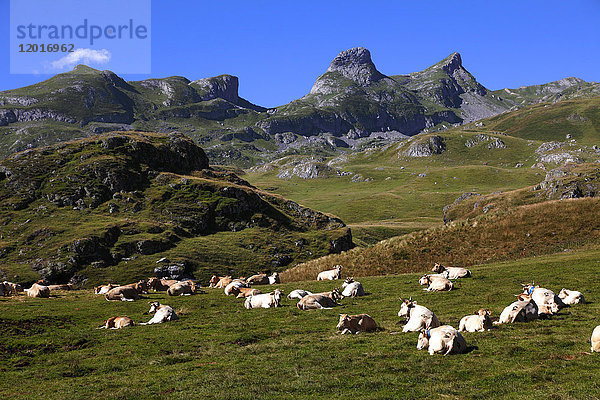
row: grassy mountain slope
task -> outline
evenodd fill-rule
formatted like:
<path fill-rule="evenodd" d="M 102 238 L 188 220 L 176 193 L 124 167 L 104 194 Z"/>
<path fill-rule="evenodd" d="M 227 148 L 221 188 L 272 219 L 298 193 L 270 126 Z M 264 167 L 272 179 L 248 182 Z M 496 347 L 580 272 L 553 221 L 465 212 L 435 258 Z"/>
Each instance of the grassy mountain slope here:
<path fill-rule="evenodd" d="M 65 281 L 76 274 L 78 280 L 88 279 L 92 282 L 111 280 L 129 280 L 152 275 L 158 259 L 166 256 L 170 265 L 182 275 L 193 274 L 199 278 L 215 273 L 247 274 L 262 270 L 282 270 L 290 263 L 349 248 L 351 241 L 350 231 L 340 220 L 303 207 L 298 204 L 256 189 L 233 174 L 209 169 L 207 155 L 188 138 L 180 134 L 114 133 L 18 153 L 0 163 L 0 223 L 3 227 L 0 239 L 0 269 L 5 279 L 27 282 L 42 276 L 54 281 Z"/>

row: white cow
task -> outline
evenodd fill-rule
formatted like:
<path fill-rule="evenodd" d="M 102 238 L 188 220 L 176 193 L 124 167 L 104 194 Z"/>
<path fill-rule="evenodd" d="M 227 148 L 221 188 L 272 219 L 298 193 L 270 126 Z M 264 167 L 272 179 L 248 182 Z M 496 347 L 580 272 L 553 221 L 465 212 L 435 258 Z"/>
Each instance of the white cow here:
<path fill-rule="evenodd" d="M 600 325 L 595 327 L 592 333 L 591 338 L 591 351 L 594 352 L 600 352 Z"/>
<path fill-rule="evenodd" d="M 449 291 L 453 289 L 453 283 L 447 278 L 429 275 L 425 275 L 419 279 L 419 285 L 428 285 L 428 287 L 422 290 L 429 291 Z"/>
<path fill-rule="evenodd" d="M 490 316 L 491 314 L 490 310 L 484 309 L 480 309 L 475 315 L 471 315 L 463 317 L 460 321 L 459 326 L 459 331 L 461 332 L 465 331 L 470 332 L 482 332 L 491 329 L 492 323 Z"/>
<path fill-rule="evenodd" d="M 161 323 L 175 320 L 179 319 L 172 307 L 166 305 L 162 305 L 157 301 L 150 303 L 150 308 L 148 312 L 150 314 L 154 313 L 154 315 L 148 322 L 144 323 L 140 323 L 140 325 L 158 324 Z"/>
<path fill-rule="evenodd" d="M 505 307 L 500 316 L 498 321 L 493 323 L 497 325 L 505 323 L 522 322 L 528 322 L 537 319 L 539 315 L 539 310 L 537 305 L 531 298 L 531 296 L 525 295 L 521 295 L 518 300 Z"/>
<path fill-rule="evenodd" d="M 351 297 L 364 296 L 365 294 L 364 290 L 360 282 L 354 281 L 354 278 L 347 278 L 342 285 L 343 290 L 341 295 L 344 297 Z"/>
<path fill-rule="evenodd" d="M 581 303 L 585 303 L 585 301 L 584 297 L 581 292 L 572 290 L 569 290 L 564 288 L 559 292 L 558 296 L 562 301 L 564 304 L 568 305 L 572 305 Z"/>
<path fill-rule="evenodd" d="M 467 348 L 466 341 L 456 329 L 449 325 L 446 325 L 435 328 L 427 329 L 423 329 L 418 337 L 417 350 L 428 349 L 430 356 L 437 353 L 447 355 L 451 353 L 457 354 L 464 353 Z"/>
<path fill-rule="evenodd" d="M 308 295 L 312 295 L 314 293 L 304 290 L 300 289 L 296 289 L 291 292 L 290 293 L 287 297 L 289 299 L 301 299 L 306 296 Z"/>
<path fill-rule="evenodd" d="M 468 269 L 460 267 L 446 267 L 436 262 L 432 270 L 434 272 L 442 274 L 447 274 L 446 278 L 451 279 L 456 279 L 468 277 L 471 277 L 471 273 Z"/>
<path fill-rule="evenodd" d="M 260 294 L 247 297 L 244 305 L 246 309 L 259 308 L 264 308 L 279 307 L 281 299 L 283 292 L 277 288 L 276 290 L 268 294 Z"/>
<path fill-rule="evenodd" d="M 434 328 L 440 326 L 440 322 L 433 312 L 425 307 L 417 304 L 417 302 L 411 299 L 407 300 L 404 300 L 398 313 L 398 317 L 406 317 L 407 321 L 406 325 L 403 328 L 403 332 L 416 332 L 425 329 Z"/>
<path fill-rule="evenodd" d="M 537 286 L 534 284 L 529 284 L 527 285 L 522 285 L 523 289 L 523 294 L 531 296 L 531 297 L 538 307 L 538 311 L 541 315 L 543 313 L 550 314 L 555 314 L 559 312 L 560 308 L 564 308 L 564 304 L 561 298 L 559 297 L 551 290 Z M 547 312 L 548 308 L 551 312 Z"/>
<path fill-rule="evenodd" d="M 333 280 L 340 279 L 342 266 L 341 265 L 337 265 L 333 267 L 335 269 L 323 271 L 318 274 L 317 279 L 318 281 L 323 280 Z"/>

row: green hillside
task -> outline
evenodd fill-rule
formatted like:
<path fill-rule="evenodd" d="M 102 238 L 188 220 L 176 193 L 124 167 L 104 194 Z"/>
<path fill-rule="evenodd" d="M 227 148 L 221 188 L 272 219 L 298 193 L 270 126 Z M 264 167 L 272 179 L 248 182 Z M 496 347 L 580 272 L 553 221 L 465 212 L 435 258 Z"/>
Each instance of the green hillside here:
<path fill-rule="evenodd" d="M 251 274 L 260 271 L 281 271 L 292 263 L 351 248 L 352 241 L 349 229 L 336 217 L 325 215 L 255 188 L 232 173 L 210 169 L 205 153 L 188 138 L 179 134 L 131 133 L 114 133 L 18 153 L 0 162 L 0 223 L 3 227 L 0 239 L 0 278 L 27 283 L 43 277 L 51 281 L 66 281 L 73 277 L 78 282 L 120 281 L 152 276 L 156 267 L 176 270 L 177 275 L 204 278 L 213 273 Z M 165 265 L 155 262 L 166 257 Z"/>

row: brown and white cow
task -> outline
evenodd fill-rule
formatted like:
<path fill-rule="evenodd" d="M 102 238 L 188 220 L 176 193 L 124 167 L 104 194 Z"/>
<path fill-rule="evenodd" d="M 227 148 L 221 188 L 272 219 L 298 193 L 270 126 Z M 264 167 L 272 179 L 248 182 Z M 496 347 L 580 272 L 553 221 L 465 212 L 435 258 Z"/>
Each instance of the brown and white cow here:
<path fill-rule="evenodd" d="M 465 331 L 470 332 L 482 332 L 491 329 L 492 323 L 490 316 L 491 314 L 490 310 L 484 309 L 480 309 L 475 315 L 471 315 L 463 317 L 460 321 L 459 326 L 459 331 L 461 332 Z"/>
<path fill-rule="evenodd" d="M 112 317 L 105 321 L 104 320 L 104 325 L 99 328 L 100 329 L 119 329 L 130 326 L 134 326 L 135 325 L 134 321 L 130 318 L 126 316 L 119 316 L 115 317 Z"/>
<path fill-rule="evenodd" d="M 338 289 L 331 290 L 333 291 L 322 293 L 318 293 L 305 296 L 297 302 L 297 307 L 302 310 L 317 309 L 329 309 L 339 305 L 337 302 L 341 297 L 341 295 Z"/>
<path fill-rule="evenodd" d="M 439 277 L 430 275 L 425 275 L 419 279 L 419 283 L 422 285 L 428 285 L 428 287 L 422 290 L 429 291 L 449 291 L 453 289 L 453 283 L 448 279 L 443 277 Z"/>
<path fill-rule="evenodd" d="M 254 288 L 250 288 L 237 287 L 233 288 L 232 293 L 235 295 L 237 291 L 237 298 L 245 298 L 261 294 L 263 293 L 259 290 Z"/>
<path fill-rule="evenodd" d="M 103 294 L 105 294 L 112 289 L 121 286 L 117 284 L 106 284 L 108 285 L 103 285 L 94 287 L 94 293 L 98 295 Z"/>
<path fill-rule="evenodd" d="M 191 295 L 196 293 L 197 289 L 197 285 L 193 281 L 187 280 L 183 281 L 177 282 L 169 286 L 167 292 L 170 296 L 174 296 Z"/>
<path fill-rule="evenodd" d="M 147 284 L 149 289 L 151 289 L 155 291 L 166 291 L 168 290 L 170 286 L 178 282 L 177 280 L 169 279 L 160 279 L 155 277 L 151 277 L 150 279 L 149 277 Z"/>
<path fill-rule="evenodd" d="M 361 332 L 374 331 L 377 327 L 375 322 L 372 317 L 367 314 L 350 315 L 346 314 L 340 314 L 340 318 L 337 326 L 337 330 L 341 330 L 342 335 L 349 332 L 353 334 L 357 334 Z"/>
<path fill-rule="evenodd" d="M 129 286 L 119 286 L 108 291 L 105 295 L 106 301 L 134 301 L 140 299 L 139 294 L 135 287 Z"/>
<path fill-rule="evenodd" d="M 48 286 L 37 284 L 39 283 L 34 283 L 29 289 L 25 289 L 25 291 L 29 297 L 48 298 L 50 297 L 50 291 L 48 287 Z"/>

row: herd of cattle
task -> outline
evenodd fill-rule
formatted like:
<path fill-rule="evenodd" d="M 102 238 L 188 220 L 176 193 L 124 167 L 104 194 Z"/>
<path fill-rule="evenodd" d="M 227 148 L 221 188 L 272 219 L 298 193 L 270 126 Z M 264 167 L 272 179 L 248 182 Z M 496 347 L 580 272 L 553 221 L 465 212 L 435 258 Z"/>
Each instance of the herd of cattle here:
<path fill-rule="evenodd" d="M 434 313 L 410 298 L 402 301 L 398 316 L 407 319 L 401 332 L 419 332 L 417 349 L 427 349 L 431 355 L 438 354 L 464 353 L 467 349 L 467 344 L 460 332 L 482 332 L 490 329 L 495 325 L 517 322 L 527 322 L 557 314 L 561 308 L 586 302 L 581 292 L 563 289 L 557 295 L 551 290 L 531 284 L 524 285 L 516 301 L 504 308 L 498 320 L 492 323 L 490 310 L 480 309 L 476 314 L 463 317 L 460 321 L 458 330 L 449 325 L 442 325 Z M 209 282 L 209 287 L 223 289 L 225 294 L 245 299 L 244 305 L 246 309 L 280 307 L 283 292 L 280 288 L 265 294 L 251 285 L 268 285 L 280 283 L 279 274 L 257 274 L 248 278 L 212 277 Z M 104 296 L 109 301 L 136 301 L 150 290 L 167 292 L 171 296 L 190 295 L 200 292 L 198 284 L 191 280 L 178 281 L 153 277 L 126 285 L 109 284 L 95 287 L 93 293 Z M 329 309 L 339 305 L 338 301 L 345 297 L 365 296 L 363 285 L 352 278 L 347 278 L 340 287 L 327 292 L 315 293 L 300 289 L 294 290 L 286 297 L 298 300 L 297 306 L 300 310 Z M 454 288 L 453 280 L 470 277 L 472 272 L 464 268 L 446 267 L 436 263 L 433 269 L 434 274 L 426 274 L 418 280 L 421 285 L 427 285 L 426 291 L 448 291 Z M 72 285 L 45 285 L 43 281 L 36 282 L 28 289 L 22 289 L 20 285 L 5 281 L 0 283 L 0 296 L 13 296 L 24 290 L 29 297 L 49 298 L 52 291 L 73 289 Z M 375 331 L 378 324 L 367 314 L 350 315 L 341 313 L 337 327 L 342 334 Z M 155 301 L 150 304 L 149 314 L 155 314 L 149 321 L 140 325 L 157 324 L 178 319 L 176 312 L 169 306 Z M 110 317 L 100 328 L 115 329 L 136 325 L 131 318 L 124 316 Z M 334 269 L 320 272 L 316 280 L 336 280 L 341 278 L 342 265 L 336 265 Z M 593 330 L 591 338 L 591 352 L 600 352 L 600 325 Z"/>

